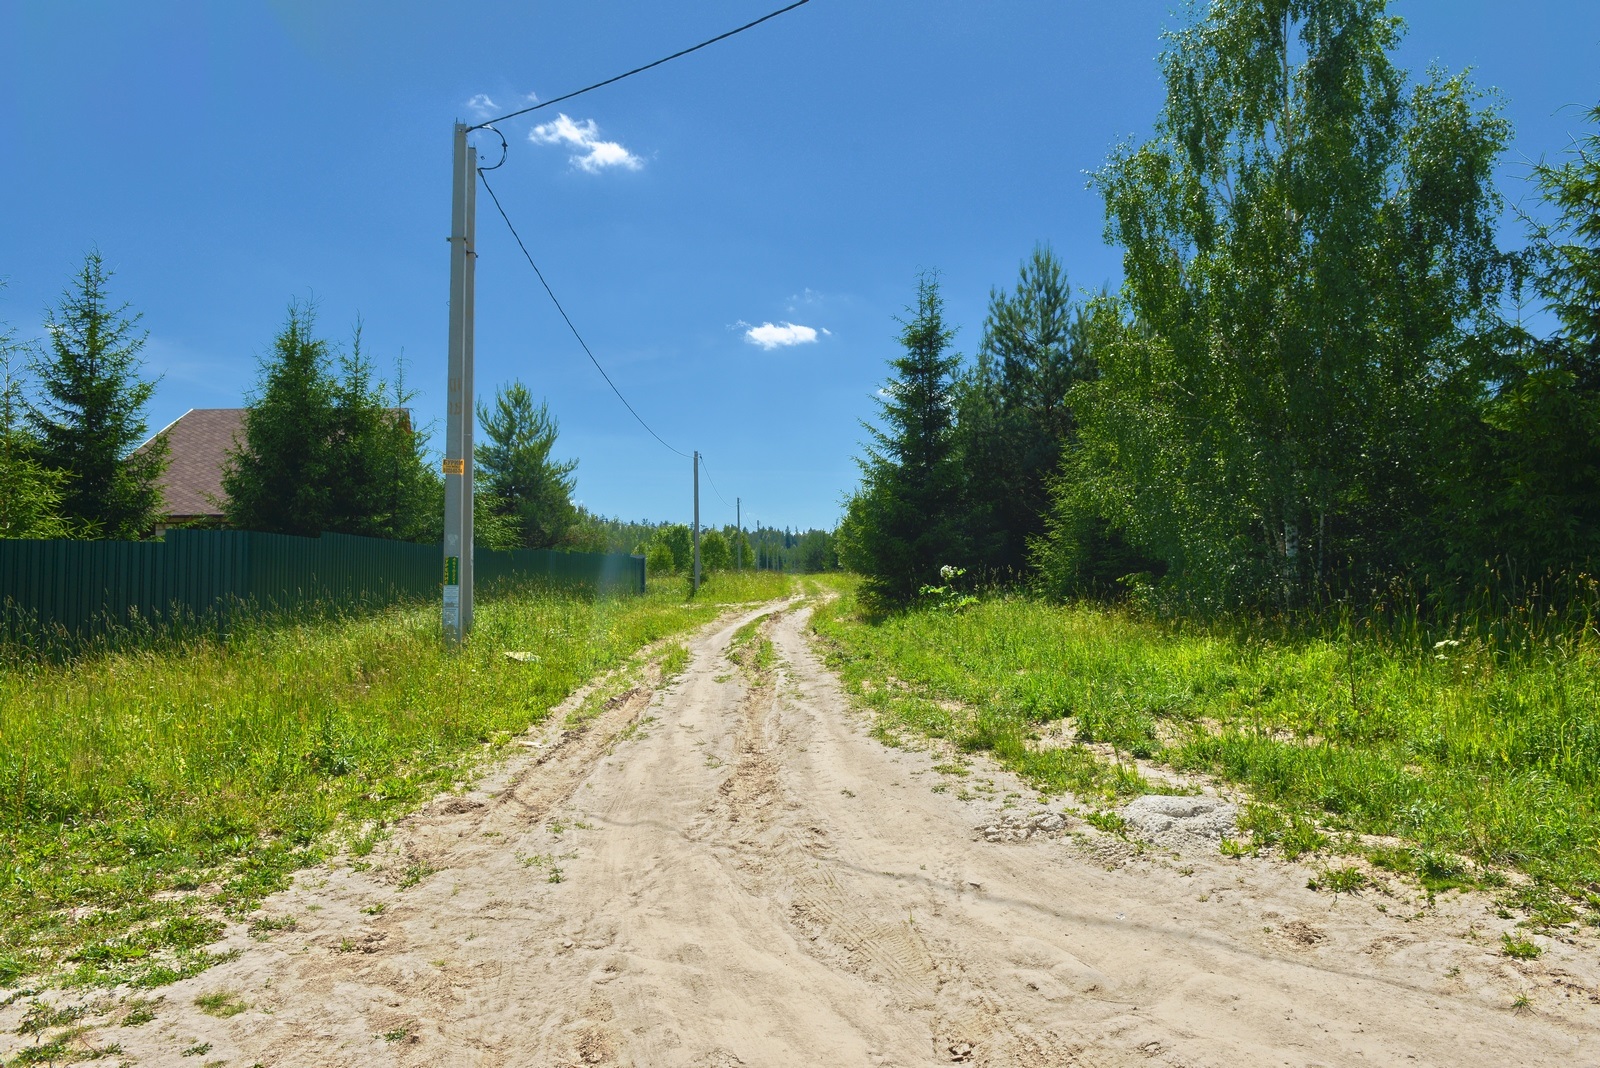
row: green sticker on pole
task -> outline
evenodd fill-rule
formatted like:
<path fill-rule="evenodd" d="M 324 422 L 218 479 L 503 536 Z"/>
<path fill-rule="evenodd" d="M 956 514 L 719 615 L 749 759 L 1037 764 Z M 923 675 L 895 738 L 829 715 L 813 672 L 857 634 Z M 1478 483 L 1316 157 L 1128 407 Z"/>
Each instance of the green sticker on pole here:
<path fill-rule="evenodd" d="M 461 559 L 457 556 L 449 556 L 445 558 L 444 583 L 448 586 L 458 586 L 460 582 L 459 575 L 460 571 L 459 564 Z"/>

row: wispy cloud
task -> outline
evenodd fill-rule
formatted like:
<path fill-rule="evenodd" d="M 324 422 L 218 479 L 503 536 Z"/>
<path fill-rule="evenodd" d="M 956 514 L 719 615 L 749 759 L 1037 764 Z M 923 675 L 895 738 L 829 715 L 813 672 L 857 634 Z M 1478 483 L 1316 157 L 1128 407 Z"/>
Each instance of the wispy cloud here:
<path fill-rule="evenodd" d="M 596 173 L 607 168 L 620 166 L 630 170 L 640 169 L 644 162 L 617 142 L 600 140 L 596 123 L 591 119 L 576 121 L 563 114 L 558 114 L 554 121 L 533 127 L 529 134 L 529 140 L 536 144 L 564 144 L 576 150 L 569 160 L 585 172 Z"/>
<path fill-rule="evenodd" d="M 769 322 L 756 326 L 751 326 L 746 329 L 743 336 L 749 342 L 769 351 L 776 348 L 808 343 L 815 343 L 818 339 L 818 330 L 812 327 L 788 322 L 774 323 Z M 829 332 L 823 329 L 824 335 Z"/>
<path fill-rule="evenodd" d="M 498 114 L 500 110 L 496 104 L 487 94 L 479 93 L 470 98 L 465 106 L 472 112 L 475 117 L 482 119 Z"/>

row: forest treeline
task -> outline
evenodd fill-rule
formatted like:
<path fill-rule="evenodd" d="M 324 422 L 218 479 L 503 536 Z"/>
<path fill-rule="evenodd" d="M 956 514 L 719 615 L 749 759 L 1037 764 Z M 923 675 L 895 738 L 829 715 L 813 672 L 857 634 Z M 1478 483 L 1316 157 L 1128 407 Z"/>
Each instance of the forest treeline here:
<path fill-rule="evenodd" d="M 1104 202 L 1106 239 L 1123 250 L 1124 281 L 1118 291 L 1077 295 L 1053 250 L 1037 247 L 1012 288 L 993 290 L 975 360 L 954 354 L 936 273 L 923 274 L 902 325 L 901 344 L 838 536 L 840 554 L 882 604 L 907 604 L 957 566 L 971 579 L 1025 580 L 1055 595 L 1121 596 L 1134 591 L 1194 610 L 1289 609 L 1382 598 L 1401 587 L 1422 602 L 1459 600 L 1473 590 L 1520 597 L 1551 579 L 1571 583 L 1600 563 L 1600 134 L 1600 107 L 1584 114 L 1586 134 L 1530 168 L 1520 248 L 1502 249 L 1495 234 L 1508 209 L 1494 181 L 1512 132 L 1496 94 L 1436 68 L 1415 80 L 1392 59 L 1404 26 L 1379 3 L 1219 0 L 1167 37 L 1160 63 L 1167 96 L 1151 139 L 1117 146 L 1090 180 Z"/>

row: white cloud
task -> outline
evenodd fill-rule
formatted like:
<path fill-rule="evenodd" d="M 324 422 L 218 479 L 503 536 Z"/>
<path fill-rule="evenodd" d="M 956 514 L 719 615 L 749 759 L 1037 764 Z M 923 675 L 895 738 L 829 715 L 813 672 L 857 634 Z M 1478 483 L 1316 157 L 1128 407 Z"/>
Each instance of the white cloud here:
<path fill-rule="evenodd" d="M 600 140 L 596 123 L 592 119 L 575 121 L 564 114 L 559 114 L 554 121 L 536 126 L 529 132 L 529 140 L 536 144 L 564 144 L 578 150 L 569 159 L 574 165 L 590 173 L 596 173 L 605 168 L 619 166 L 632 170 L 640 169 L 644 162 L 617 142 Z"/>
<path fill-rule="evenodd" d="M 470 98 L 466 106 L 477 118 L 485 118 L 495 114 L 500 110 L 493 100 L 485 94 L 479 93 Z"/>
<path fill-rule="evenodd" d="M 750 327 L 743 333 L 746 340 L 768 351 L 776 348 L 816 342 L 818 338 L 818 331 L 813 327 L 785 322 L 776 324 L 770 322 L 757 326 Z"/>

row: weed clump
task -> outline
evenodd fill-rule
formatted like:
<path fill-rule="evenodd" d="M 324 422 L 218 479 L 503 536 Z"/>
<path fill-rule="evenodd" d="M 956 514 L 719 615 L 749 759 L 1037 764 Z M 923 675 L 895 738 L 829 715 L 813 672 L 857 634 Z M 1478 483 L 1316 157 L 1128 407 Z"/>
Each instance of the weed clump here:
<path fill-rule="evenodd" d="M 1502 934 L 1501 943 L 1501 951 L 1503 955 L 1516 960 L 1534 960 L 1541 956 L 1543 951 L 1537 944 L 1526 938 L 1507 932 Z"/>
<path fill-rule="evenodd" d="M 193 1003 L 204 1013 L 219 1018 L 228 1018 L 245 1011 L 248 1007 L 237 992 L 229 990 L 222 990 L 197 996 Z"/>

